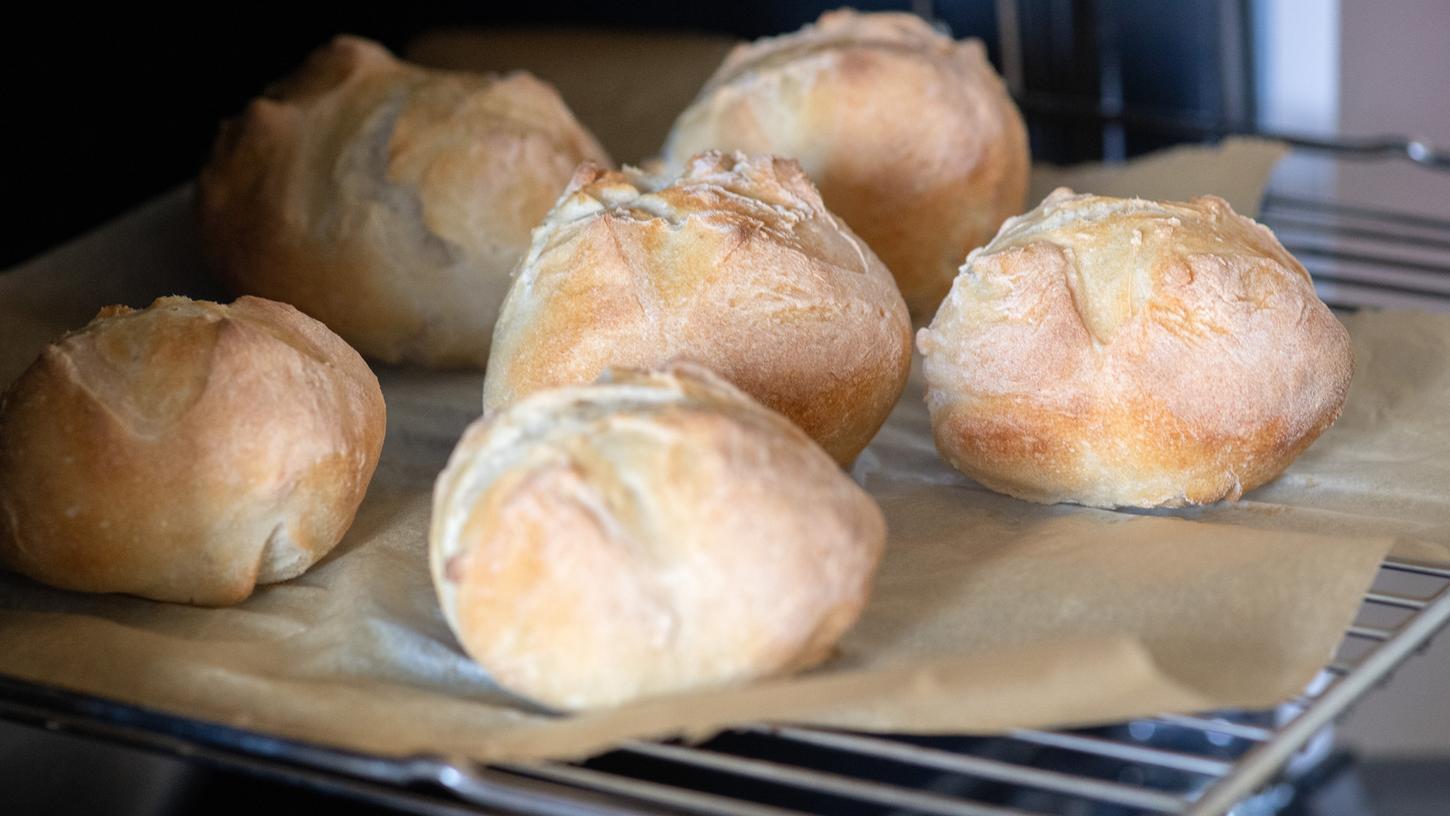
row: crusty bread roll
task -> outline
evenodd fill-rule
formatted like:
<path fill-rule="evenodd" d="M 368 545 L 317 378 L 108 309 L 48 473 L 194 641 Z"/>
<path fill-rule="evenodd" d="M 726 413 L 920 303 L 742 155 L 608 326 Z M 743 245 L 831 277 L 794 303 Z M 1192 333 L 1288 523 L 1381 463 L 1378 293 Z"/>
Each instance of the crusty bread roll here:
<path fill-rule="evenodd" d="M 1234 213 L 1224 200 L 1207 196 L 1183 203 L 1077 195 L 1060 188 L 1029 214 L 1008 221 L 993 241 L 970 255 L 930 327 L 919 332 L 929 406 L 938 449 L 954 466 L 992 489 L 1037 502 L 1072 502 L 1095 506 L 1168 507 L 1232 499 L 1274 478 L 1339 416 L 1354 363 L 1347 332 L 1317 296 L 1307 273 L 1266 228 Z"/>
<path fill-rule="evenodd" d="M 955 42 L 910 13 L 863 14 L 844 9 L 826 13 L 816 23 L 794 33 L 736 47 L 676 123 L 664 147 L 665 161 L 676 164 L 705 149 L 734 149 L 796 158 L 820 189 L 827 206 L 862 236 L 892 271 L 914 318 L 930 319 L 967 251 L 988 241 L 1005 218 L 1023 211 L 1028 179 L 1029 157 L 1024 123 L 977 40 Z"/>
<path fill-rule="evenodd" d="M 697 365 L 675 364 L 653 372 L 616 370 L 596 384 L 539 392 L 475 423 L 464 435 L 436 484 L 429 538 L 432 573 L 443 611 L 466 651 L 504 688 L 557 710 L 617 705 L 634 698 L 743 681 L 804 668 L 822 660 L 862 611 L 884 542 L 885 523 L 877 505 L 795 426 Z"/>
<path fill-rule="evenodd" d="M 798 424 L 842 464 L 851 461 L 869 442 L 901 394 L 910 365 L 910 319 L 888 272 L 865 244 L 826 209 L 795 161 L 712 152 L 689 161 L 678 177 L 652 177 L 632 169 L 614 173 L 586 164 L 537 231 L 501 312 L 485 382 L 484 408 L 491 411 L 539 389 L 592 382 L 609 366 L 651 367 L 682 356 L 705 365 Z"/>
<path fill-rule="evenodd" d="M 343 37 L 312 55 L 300 71 L 252 103 L 241 117 L 225 126 L 198 184 L 198 212 L 204 248 L 234 290 L 289 302 L 328 325 L 364 354 L 377 360 L 443 367 L 484 366 L 492 327 L 513 267 L 528 245 L 530 230 L 548 211 L 581 161 L 610 161 L 549 85 L 521 72 L 502 77 L 427 70 L 399 62 L 373 42 Z"/>
<path fill-rule="evenodd" d="M 0 399 L 0 564 L 44 583 L 71 590 L 128 593 L 158 600 L 220 605 L 242 601 L 259 585 L 296 577 L 334 547 L 350 525 L 377 464 L 384 434 L 385 408 L 377 380 L 357 353 L 319 323 L 284 304 L 246 296 L 229 305 L 166 296 L 140 312 L 121 306 L 106 307 L 89 325 L 50 346 Z"/>

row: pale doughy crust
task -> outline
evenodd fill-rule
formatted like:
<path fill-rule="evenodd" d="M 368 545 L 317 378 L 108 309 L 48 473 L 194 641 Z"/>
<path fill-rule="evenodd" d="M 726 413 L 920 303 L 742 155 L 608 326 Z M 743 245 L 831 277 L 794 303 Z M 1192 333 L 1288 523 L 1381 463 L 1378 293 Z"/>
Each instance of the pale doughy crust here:
<path fill-rule="evenodd" d="M 436 484 L 429 540 L 432 573 L 442 608 L 465 649 L 502 686 L 538 703 L 565 710 L 609 706 L 644 696 L 739 682 L 804 668 L 821 661 L 863 608 L 885 538 L 885 522 L 874 502 L 795 426 L 700 367 L 680 364 L 652 372 L 618 371 L 597 384 L 541 391 L 475 423 L 465 434 Z"/>
<path fill-rule="evenodd" d="M 548 211 L 582 160 L 608 164 L 609 158 L 549 85 L 522 72 L 500 77 L 427 70 L 400 62 L 375 43 L 343 36 L 315 53 L 297 73 L 252 103 L 240 117 L 226 125 L 199 180 L 197 206 L 204 247 L 217 270 L 236 291 L 289 302 L 325 323 L 371 359 L 446 367 L 483 367 L 497 310 L 507 290 L 510 271 L 528 247 L 529 232 Z"/>
<path fill-rule="evenodd" d="M 930 320 L 966 252 L 988 241 L 1005 218 L 1023 211 L 1030 163 L 1024 122 L 977 40 L 952 41 L 909 13 L 864 14 L 843 10 L 825 13 L 818 22 L 794 33 L 736 47 L 674 126 L 663 151 L 666 161 L 677 167 L 700 150 L 722 149 L 781 155 L 797 159 L 819 187 L 826 204 L 867 241 L 894 274 L 914 319 Z"/>
<path fill-rule="evenodd" d="M 537 231 L 501 312 L 485 382 L 484 409 L 495 410 L 539 389 L 591 382 L 610 366 L 653 367 L 680 357 L 701 363 L 797 423 L 842 464 L 851 461 L 870 441 L 901 394 L 910 366 L 910 325 L 907 311 L 886 269 L 865 244 L 826 209 L 817 192 L 793 160 L 713 152 L 694 158 L 678 176 L 653 177 L 632 169 L 614 173 L 586 164 Z"/>
<path fill-rule="evenodd" d="M 287 305 L 245 296 L 229 306 L 168 296 L 141 311 L 109 306 L 91 324 L 48 347 L 0 400 L 0 563 L 37 580 L 74 591 L 129 593 L 159 600 L 221 605 L 242 601 L 260 584 L 295 578 L 334 547 L 350 525 L 376 467 L 385 431 L 385 407 L 377 380 L 357 353 L 320 324 Z"/>
<path fill-rule="evenodd" d="M 1308 274 L 1265 227 L 1234 213 L 1224 201 L 1207 195 L 1186 203 L 1106 198 L 1057 190 L 1034 211 L 1007 222 L 993 242 L 971 254 L 932 324 L 918 335 L 937 446 L 954 466 L 993 489 L 1033 501 L 1147 507 L 1208 503 L 1238 496 L 1274 478 L 1338 417 L 1354 370 L 1348 332 L 1316 295 Z"/>

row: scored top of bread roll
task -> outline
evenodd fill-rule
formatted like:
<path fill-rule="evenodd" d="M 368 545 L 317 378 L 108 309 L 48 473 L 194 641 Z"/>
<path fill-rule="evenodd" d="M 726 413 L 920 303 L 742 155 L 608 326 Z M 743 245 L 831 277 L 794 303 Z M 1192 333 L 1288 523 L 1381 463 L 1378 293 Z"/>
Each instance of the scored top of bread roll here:
<path fill-rule="evenodd" d="M 257 585 L 296 577 L 339 542 L 361 501 L 377 463 L 384 435 L 385 408 L 377 380 L 356 352 L 320 324 L 287 305 L 248 296 L 226 305 L 167 296 L 141 311 L 111 306 L 85 327 L 50 346 L 0 399 L 0 563 L 52 586 L 92 592 L 123 592 L 160 600 L 216 605 L 239 602 Z"/>
<path fill-rule="evenodd" d="M 1004 218 L 1023 211 L 1029 164 L 1026 130 L 1017 110 L 977 40 L 954 41 L 913 14 L 837 10 L 792 34 L 756 40 L 732 51 L 687 110 L 676 121 L 663 150 L 666 160 L 676 165 L 704 149 L 726 149 L 795 157 L 820 189 L 826 204 L 869 244 L 891 270 L 914 318 L 930 319 L 967 251 L 988 241 Z"/>
<path fill-rule="evenodd" d="M 1185 203 L 1077 195 L 1059 188 L 1031 213 L 1008 221 L 993 242 L 971 254 L 930 328 L 918 334 L 937 445 L 954 465 L 993 489 L 1040 502 L 1068 501 L 1099 506 L 1173 506 L 1233 499 L 1276 476 L 1339 416 L 1354 367 L 1347 331 L 1318 298 L 1307 273 L 1266 228 L 1233 212 L 1225 201 L 1208 195 Z"/>
<path fill-rule="evenodd" d="M 652 367 L 682 356 L 704 365 L 795 422 L 839 461 L 848 463 L 866 446 L 900 396 L 910 365 L 910 325 L 906 310 L 888 272 L 867 246 L 826 209 L 815 189 L 793 160 L 712 152 L 692 159 L 678 176 L 652 176 L 630 168 L 617 173 L 586 164 L 536 232 L 500 315 L 484 387 L 484 408 L 493 411 L 531 392 L 560 385 L 589 383 L 610 366 Z"/>
<path fill-rule="evenodd" d="M 817 664 L 860 614 L 885 540 L 885 523 L 875 503 L 795 426 L 699 366 L 678 363 L 658 372 L 616 371 L 597 384 L 540 391 L 475 423 L 464 435 L 436 485 L 429 538 L 431 569 L 443 612 L 466 649 L 502 687 L 553 708 L 578 709 L 620 704 L 631 699 L 769 676 Z"/>
<path fill-rule="evenodd" d="M 484 366 L 494 321 L 515 264 L 528 246 L 529 232 L 552 205 L 581 160 L 609 163 L 609 158 L 549 85 L 522 72 L 496 76 L 429 70 L 398 61 L 377 43 L 341 36 L 312 55 L 297 73 L 276 85 L 224 128 L 198 186 L 198 210 L 205 248 L 229 284 L 237 290 L 289 302 L 328 325 L 370 358 L 443 366 Z"/>

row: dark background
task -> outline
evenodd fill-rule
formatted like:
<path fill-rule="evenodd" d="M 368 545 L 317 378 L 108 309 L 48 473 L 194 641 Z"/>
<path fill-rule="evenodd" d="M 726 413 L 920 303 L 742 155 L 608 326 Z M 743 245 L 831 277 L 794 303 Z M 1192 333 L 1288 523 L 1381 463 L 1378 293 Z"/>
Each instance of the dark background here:
<path fill-rule="evenodd" d="M 560 25 L 636 29 L 691 29 L 748 38 L 791 31 L 841 2 L 747 2 L 729 3 L 643 2 L 628 3 L 544 2 L 529 4 L 441 3 L 388 4 L 385 11 L 338 4 L 301 4 L 264 8 L 248 4 L 216 4 L 163 13 L 118 6 L 101 12 L 61 4 L 28 10 L 23 21 L 13 11 L 7 26 L 6 192 L 14 203 L 7 239 L 0 243 L 0 268 L 8 268 L 192 177 L 205 159 L 220 120 L 237 112 L 268 83 L 292 70 L 312 48 L 343 32 L 371 37 L 400 52 L 416 34 L 440 26 Z M 1224 117 L 1222 18 L 1235 1 L 1193 0 L 1164 4 L 1143 0 L 1023 0 L 1017 3 L 1028 95 L 1088 100 L 1119 94 L 1131 104 L 1217 120 Z M 1059 161 L 1133 154 L 1185 136 L 1140 130 L 1117 134 L 1080 115 L 1049 115 L 1028 106 L 1035 156 Z M 950 0 L 929 5 L 957 36 L 980 36 L 999 65 L 996 4 L 990 0 Z M 855 2 L 862 9 L 912 9 L 910 2 Z"/>

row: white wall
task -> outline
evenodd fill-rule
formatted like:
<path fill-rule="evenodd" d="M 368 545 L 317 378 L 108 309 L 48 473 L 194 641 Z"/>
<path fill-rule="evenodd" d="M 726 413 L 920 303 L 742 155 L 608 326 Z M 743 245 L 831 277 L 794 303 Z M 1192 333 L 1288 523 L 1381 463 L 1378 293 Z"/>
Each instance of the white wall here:
<path fill-rule="evenodd" d="M 1292 133 L 1329 134 L 1335 132 L 1339 119 L 1340 59 L 1340 0 L 1261 0 L 1254 5 L 1253 22 L 1256 58 L 1255 92 L 1258 99 L 1259 125 L 1269 131 Z"/>
<path fill-rule="evenodd" d="M 1450 2 L 1440 0 L 1337 0 L 1341 13 L 1339 123 L 1343 133 L 1370 134 L 1392 131 L 1423 137 L 1443 145 L 1450 144 Z"/>

